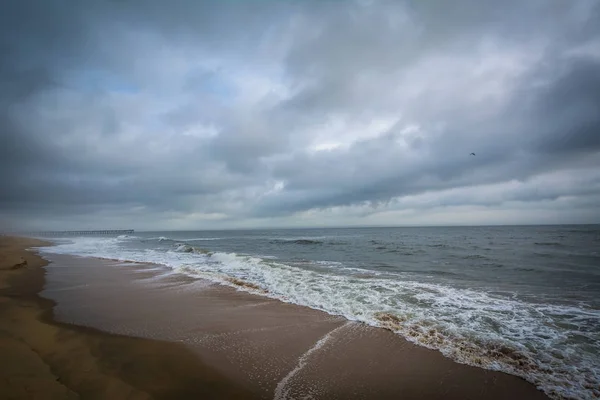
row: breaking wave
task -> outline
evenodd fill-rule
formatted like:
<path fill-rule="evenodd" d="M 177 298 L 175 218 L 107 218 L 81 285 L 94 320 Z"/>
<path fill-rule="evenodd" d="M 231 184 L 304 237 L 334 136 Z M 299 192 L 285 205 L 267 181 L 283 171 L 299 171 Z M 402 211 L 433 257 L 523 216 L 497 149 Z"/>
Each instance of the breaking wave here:
<path fill-rule="evenodd" d="M 117 236 L 117 239 L 123 240 L 130 239 L 139 239 L 139 237 L 130 235 L 121 235 Z"/>
<path fill-rule="evenodd" d="M 183 243 L 174 243 L 169 251 L 152 249 L 132 251 L 119 247 L 119 239 L 80 238 L 53 247 L 41 248 L 41 252 L 71 254 L 164 265 L 179 273 L 212 281 L 241 290 L 312 308 L 390 330 L 412 342 L 439 351 L 458 362 L 521 376 L 534 384 L 553 398 L 593 399 L 600 397 L 600 371 L 596 354 L 600 354 L 600 338 L 598 334 L 600 323 L 600 310 L 582 305 L 578 307 L 531 303 L 504 295 L 475 290 L 454 288 L 440 284 L 411 281 L 409 275 L 379 274 L 358 268 L 347 268 L 327 262 L 315 263 L 322 268 L 310 269 L 252 256 L 213 251 Z"/>
<path fill-rule="evenodd" d="M 209 241 L 220 240 L 224 240 L 224 238 L 218 237 L 205 237 L 201 238 L 186 238 L 185 240 L 186 242 L 199 241 Z"/>

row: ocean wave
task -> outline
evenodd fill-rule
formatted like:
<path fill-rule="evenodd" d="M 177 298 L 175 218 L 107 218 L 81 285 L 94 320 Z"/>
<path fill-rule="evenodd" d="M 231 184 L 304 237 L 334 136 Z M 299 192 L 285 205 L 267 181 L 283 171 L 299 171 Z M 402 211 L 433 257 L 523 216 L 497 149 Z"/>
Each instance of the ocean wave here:
<path fill-rule="evenodd" d="M 120 235 L 116 237 L 118 238 L 117 239 L 123 240 L 132 239 L 139 239 L 139 237 L 138 236 L 128 235 Z"/>
<path fill-rule="evenodd" d="M 513 267 L 512 269 L 516 271 L 531 272 L 536 272 L 537 270 L 536 268 L 530 267 Z"/>
<path fill-rule="evenodd" d="M 405 250 L 397 249 L 389 249 L 391 250 L 387 250 L 386 253 L 392 253 L 399 254 L 405 256 L 410 256 L 418 254 L 418 252 Z"/>
<path fill-rule="evenodd" d="M 412 274 L 425 275 L 447 276 L 454 276 L 456 277 L 461 276 L 465 277 L 465 274 L 450 271 L 438 270 L 426 269 L 428 270 L 406 270 L 405 272 Z"/>
<path fill-rule="evenodd" d="M 228 238 L 216 237 L 205 237 L 201 238 L 187 238 L 182 240 L 186 242 L 197 241 L 209 241 L 220 240 L 224 240 Z"/>
<path fill-rule="evenodd" d="M 146 242 L 151 241 L 157 241 L 163 243 L 184 243 L 200 241 L 207 241 L 222 240 L 226 238 L 216 237 L 193 238 L 173 238 L 162 236 L 158 236 L 156 237 L 144 238 L 141 240 Z"/>
<path fill-rule="evenodd" d="M 396 244 L 383 244 L 379 242 L 371 243 L 376 245 L 375 250 L 380 250 L 386 253 L 394 253 L 406 256 L 408 256 L 427 253 L 421 249 L 417 249 L 409 247 L 401 247 Z M 376 241 L 371 241 L 374 242 Z"/>
<path fill-rule="evenodd" d="M 465 256 L 460 257 L 460 258 L 472 260 L 481 260 L 488 259 L 488 257 L 482 255 L 474 254 L 470 254 Z"/>
<path fill-rule="evenodd" d="M 494 268 L 503 268 L 505 267 L 503 264 L 494 262 L 488 262 L 480 264 L 485 267 Z"/>
<path fill-rule="evenodd" d="M 270 243 L 275 244 L 289 244 L 308 245 L 320 245 L 324 243 L 323 241 L 314 239 L 275 239 L 270 241 Z"/>
<path fill-rule="evenodd" d="M 226 277 L 225 280 L 240 288 L 249 289 L 254 292 L 268 293 L 268 291 L 253 283 L 245 281 L 244 280 L 232 277 Z"/>
<path fill-rule="evenodd" d="M 144 238 L 143 241 L 157 241 L 161 242 L 168 241 L 173 241 L 175 240 L 164 236 L 157 236 L 159 237 L 154 237 Z"/>
<path fill-rule="evenodd" d="M 223 276 L 230 276 L 233 267 L 244 278 L 236 278 L 236 288 L 256 292 L 285 301 L 307 306 L 336 315 L 342 315 L 349 319 L 392 330 L 414 343 L 434 349 L 459 362 L 522 376 L 557 398 L 594 398 L 589 386 L 597 381 L 592 359 L 578 360 L 569 349 L 558 350 L 564 342 L 563 333 L 536 320 L 544 310 L 512 300 L 492 297 L 484 293 L 413 282 L 393 282 L 372 277 L 356 282 L 337 276 L 324 276 L 303 270 L 294 271 L 288 266 L 271 264 L 267 266 L 255 259 L 240 257 L 234 254 L 215 253 L 215 257 L 231 265 L 222 269 Z M 197 277 L 215 279 L 212 269 L 206 276 L 200 265 L 188 271 Z M 590 325 L 600 323 L 600 313 L 592 313 L 584 324 Z M 251 265 L 271 271 L 259 278 L 254 269 L 243 271 Z M 418 303 L 429 305 L 425 308 L 419 307 Z"/>
<path fill-rule="evenodd" d="M 209 255 L 213 254 L 213 252 L 207 249 L 202 248 L 188 245 L 179 243 L 175 243 L 175 252 L 192 253 Z"/>
<path fill-rule="evenodd" d="M 317 266 L 321 268 L 330 269 L 336 272 L 342 272 L 354 277 L 363 278 L 379 276 L 399 276 L 403 273 L 398 274 L 398 273 L 393 274 L 391 273 L 383 273 L 378 271 L 374 271 L 370 269 L 351 267 L 341 262 L 331 261 L 308 261 L 305 263 L 311 266 Z"/>
<path fill-rule="evenodd" d="M 427 247 L 438 248 L 449 248 L 453 247 L 447 244 L 439 243 L 435 244 L 430 244 L 426 245 Z"/>
<path fill-rule="evenodd" d="M 445 355 L 459 362 L 518 375 L 533 383 L 554 398 L 573 398 L 588 399 L 597 398 L 600 384 L 600 368 L 596 354 L 600 354 L 600 339 L 597 328 L 600 324 L 600 309 L 529 303 L 522 300 L 476 290 L 460 289 L 438 284 L 413 281 L 405 277 L 378 275 L 372 271 L 362 270 L 354 274 L 339 274 L 336 270 L 344 266 L 331 264 L 331 268 L 313 270 L 253 256 L 211 251 L 180 242 L 170 251 L 149 250 L 130 251 L 120 247 L 118 241 L 88 238 L 41 249 L 41 251 L 117 259 L 121 261 L 144 262 L 164 265 L 189 276 L 205 279 L 252 293 L 321 310 L 330 314 L 343 316 L 348 319 L 391 330 L 414 343 L 441 351 Z"/>

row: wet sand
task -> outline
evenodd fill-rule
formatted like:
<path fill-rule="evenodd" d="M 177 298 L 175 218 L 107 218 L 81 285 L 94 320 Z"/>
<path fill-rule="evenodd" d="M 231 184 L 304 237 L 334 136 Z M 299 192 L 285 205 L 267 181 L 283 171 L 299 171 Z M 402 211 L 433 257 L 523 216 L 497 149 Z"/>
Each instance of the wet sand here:
<path fill-rule="evenodd" d="M 105 333 L 95 329 L 70 325 L 55 321 L 53 317 L 54 301 L 37 296 L 45 284 L 45 260 L 25 249 L 34 246 L 42 246 L 46 243 L 31 239 L 0 237 L 0 399 L 191 399 L 246 399 L 256 397 L 201 361 L 198 356 L 180 344 Z"/>
<path fill-rule="evenodd" d="M 221 375 L 266 399 L 501 399 L 547 399 L 544 394 L 522 379 L 510 375 L 455 363 L 438 352 L 414 345 L 389 331 L 353 322 L 318 311 L 251 294 L 172 272 L 159 266 L 123 263 L 96 259 L 51 255 L 46 289 L 41 294 L 56 301 L 55 314 L 60 321 L 93 327 L 110 332 L 184 344 Z"/>

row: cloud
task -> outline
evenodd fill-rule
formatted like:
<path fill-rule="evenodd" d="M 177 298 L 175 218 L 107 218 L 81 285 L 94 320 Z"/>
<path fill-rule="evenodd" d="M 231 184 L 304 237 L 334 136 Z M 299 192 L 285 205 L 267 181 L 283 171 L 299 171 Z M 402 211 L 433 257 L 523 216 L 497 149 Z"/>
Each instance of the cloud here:
<path fill-rule="evenodd" d="M 0 136 L 0 223 L 44 228 L 132 226 L 139 229 L 180 229 L 265 226 L 462 223 L 506 223 L 599 222 L 600 172 L 600 30 L 597 26 L 600 8 L 594 0 L 571 3 L 549 1 L 515 2 L 459 1 L 450 6 L 443 2 L 352 1 L 258 2 L 134 1 L 49 1 L 45 2 L 9 1 L 0 20 Z"/>

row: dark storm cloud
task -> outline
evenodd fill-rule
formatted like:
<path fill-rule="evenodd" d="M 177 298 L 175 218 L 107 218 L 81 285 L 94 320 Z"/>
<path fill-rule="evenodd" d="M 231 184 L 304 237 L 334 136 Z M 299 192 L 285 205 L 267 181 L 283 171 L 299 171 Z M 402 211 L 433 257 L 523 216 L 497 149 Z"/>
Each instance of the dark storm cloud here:
<path fill-rule="evenodd" d="M 600 147 L 600 70 L 600 60 L 574 58 L 565 60 L 557 68 L 565 71 L 557 76 L 549 76 L 550 81 L 541 88 L 532 89 L 525 94 L 516 92 L 503 112 L 499 112 L 499 117 L 474 124 L 462 123 L 447 126 L 440 136 L 423 144 L 427 151 L 421 152 L 414 148 L 407 151 L 396 144 L 397 133 L 393 129 L 377 138 L 357 142 L 348 149 L 312 155 L 302 154 L 279 170 L 279 178 L 289 182 L 287 196 L 262 205 L 264 213 L 296 211 L 313 208 L 322 208 L 366 202 L 383 202 L 395 196 L 408 195 L 430 190 L 438 190 L 504 181 L 514 179 L 525 180 L 541 172 L 564 167 L 591 156 L 589 167 L 598 166 Z M 530 201 L 545 199 L 544 194 L 529 194 L 522 199 Z M 477 151 L 478 157 L 467 157 L 471 150 Z M 406 160 L 415 152 L 419 160 Z M 510 120 L 519 117 L 519 124 L 515 126 Z M 598 194 L 596 186 L 590 194 Z"/>
<path fill-rule="evenodd" d="M 567 57 L 563 52 L 593 39 L 598 47 L 598 36 L 582 36 L 581 31 L 588 30 L 597 14 L 597 6 L 587 16 L 581 9 L 574 18 L 581 26 L 550 26 L 549 21 L 569 18 L 551 12 L 565 12 L 562 8 L 545 10 L 533 27 L 531 20 L 536 9 L 525 10 L 515 7 L 502 10 L 482 10 L 479 3 L 471 17 L 479 20 L 460 21 L 470 15 L 452 16 L 453 12 L 434 14 L 440 17 L 428 34 L 439 41 L 438 28 L 445 32 L 451 22 L 466 23 L 466 28 L 452 34 L 464 34 L 481 28 L 487 34 L 496 30 L 505 34 L 497 40 L 509 42 L 522 37 L 529 26 L 530 39 L 576 37 L 581 43 L 550 42 L 552 48 L 523 76 L 503 107 L 493 117 L 477 118 L 478 110 L 456 98 L 460 108 L 449 110 L 455 114 L 449 117 L 444 109 L 427 113 L 428 104 L 421 104 L 416 113 L 426 115 L 425 120 L 443 117 L 445 128 L 424 141 L 424 150 L 400 148 L 394 141 L 396 133 L 392 130 L 374 139 L 356 142 L 349 149 L 314 155 L 299 154 L 291 163 L 303 167 L 281 166 L 279 178 L 289 182 L 286 196 L 261 205 L 263 213 L 296 211 L 366 202 L 373 203 L 384 202 L 395 196 L 409 195 L 426 191 L 506 181 L 512 179 L 525 180 L 541 172 L 565 167 L 574 159 L 595 155 L 589 162 L 590 166 L 597 165 L 600 139 L 600 105 L 598 81 L 600 70 L 598 53 L 591 57 Z M 371 97 L 369 91 L 357 90 L 357 94 L 368 95 L 361 99 L 353 97 L 357 75 L 369 73 L 371 60 L 362 61 L 363 69 L 349 69 L 356 75 L 343 78 L 326 75 L 287 103 L 296 109 L 323 114 L 350 109 L 360 103 L 359 111 L 380 100 L 374 97 L 385 96 L 385 86 Z M 490 12 L 496 16 L 486 28 L 479 25 Z M 322 48 L 335 44 L 319 40 L 319 55 L 328 53 Z M 542 88 L 533 87 L 530 82 L 536 79 L 544 81 Z M 476 44 L 477 35 L 461 39 Z M 472 151 L 477 151 L 477 158 L 464 157 Z M 543 196 L 530 196 L 526 200 L 543 200 Z M 426 101 L 430 102 L 437 94 L 428 94 Z M 417 153 L 418 160 L 410 160 L 412 153 Z M 358 58 L 362 53 L 346 51 Z M 338 69 L 321 69 L 338 74 Z M 421 52 L 418 57 L 427 57 L 427 52 Z M 454 45 L 437 42 L 435 46 Z M 384 84 L 393 83 L 393 79 L 386 79 Z M 462 92 L 454 92 L 452 96 L 461 96 Z M 465 95 L 472 88 L 464 87 Z M 322 62 L 323 57 L 314 57 Z M 544 64 L 553 63 L 551 68 Z"/>
<path fill-rule="evenodd" d="M 538 93 L 539 98 L 535 107 L 536 116 L 544 128 L 548 130 L 548 134 L 538 138 L 536 145 L 537 151 L 553 153 L 565 153 L 598 152 L 600 148 L 600 97 L 600 60 L 582 59 L 573 59 L 564 72 L 552 85 Z"/>
<path fill-rule="evenodd" d="M 349 218 L 402 207 L 494 206 L 500 214 L 506 202 L 556 201 L 570 195 L 594 220 L 599 210 L 586 200 L 599 196 L 597 168 L 600 158 L 600 6 L 594 1 L 461 2 L 333 1 L 224 2 L 208 1 L 57 1 L 6 1 L 0 14 L 0 181 L 0 222 L 29 220 L 41 226 L 127 221 L 142 227 L 194 227 L 211 220 L 261 224 L 260 218 L 288 218 L 281 224 L 296 225 L 295 213 L 345 208 Z M 504 195 L 499 188 L 510 182 L 521 182 Z M 335 223 L 345 224 L 343 212 Z M 435 201 L 425 197 L 438 193 Z"/>

